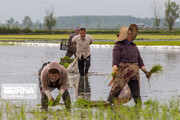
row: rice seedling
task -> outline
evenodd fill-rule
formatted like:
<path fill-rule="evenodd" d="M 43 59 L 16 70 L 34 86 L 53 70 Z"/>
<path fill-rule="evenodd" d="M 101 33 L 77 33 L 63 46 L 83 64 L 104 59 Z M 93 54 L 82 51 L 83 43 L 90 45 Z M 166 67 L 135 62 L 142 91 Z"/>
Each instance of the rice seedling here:
<path fill-rule="evenodd" d="M 104 83 L 104 84 L 107 83 L 108 80 L 112 77 L 113 77 L 113 76 L 112 72 L 110 75 Z"/>
<path fill-rule="evenodd" d="M 66 69 L 72 61 L 73 62 L 75 59 L 74 58 L 70 58 L 66 56 L 65 57 L 61 57 L 60 60 L 59 64 L 63 65 Z"/>
<path fill-rule="evenodd" d="M 6 104 L 5 104 L 7 108 L 3 108 L 2 113 L 2 119 L 21 120 L 29 119 L 31 120 L 35 120 L 33 119 L 39 120 L 43 119 L 50 120 L 54 119 L 55 120 L 77 120 L 81 119 L 88 120 L 99 119 L 97 120 L 112 119 L 119 119 L 136 120 L 140 119 L 147 120 L 145 119 L 162 120 L 169 120 L 180 119 L 179 109 L 178 108 L 179 104 L 179 100 L 174 98 L 169 101 L 162 103 L 162 101 L 149 99 L 149 100 L 144 103 L 142 107 L 136 107 L 132 104 L 128 105 L 118 105 L 106 106 L 88 107 L 90 106 L 82 107 L 76 106 L 77 104 L 72 106 L 72 110 L 73 111 L 69 112 L 64 108 L 59 110 L 56 110 L 52 108 L 49 109 L 49 111 L 45 111 L 35 108 L 31 108 L 28 113 L 26 109 L 26 105 L 22 103 L 20 107 L 21 108 L 15 107 L 11 107 L 13 106 L 10 102 L 6 102 Z M 75 103 L 82 104 L 86 104 L 87 106 L 87 102 L 90 105 L 88 101 L 82 99 L 78 99 Z"/>
<path fill-rule="evenodd" d="M 148 77 L 149 89 L 150 87 L 150 80 L 149 80 L 152 74 L 156 74 L 157 75 L 161 73 L 161 75 L 164 71 L 163 68 L 160 64 L 157 64 L 153 65 L 153 66 L 150 70 L 148 74 L 146 76 Z"/>
<path fill-rule="evenodd" d="M 157 64 L 153 65 L 153 66 L 150 71 L 149 74 L 150 75 L 154 74 L 152 73 L 160 74 L 158 73 L 163 73 L 164 72 L 163 68 L 160 64 Z"/>
<path fill-rule="evenodd" d="M 92 103 L 84 99 L 80 98 L 78 99 L 77 100 L 74 104 L 74 106 L 79 107 L 84 107 L 91 104 Z"/>

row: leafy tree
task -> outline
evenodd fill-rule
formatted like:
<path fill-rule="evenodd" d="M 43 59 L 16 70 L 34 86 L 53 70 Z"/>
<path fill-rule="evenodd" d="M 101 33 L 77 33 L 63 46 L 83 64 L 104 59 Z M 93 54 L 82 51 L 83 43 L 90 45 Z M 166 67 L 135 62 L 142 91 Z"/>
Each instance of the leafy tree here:
<path fill-rule="evenodd" d="M 44 25 L 47 29 L 48 28 L 49 31 L 53 30 L 52 29 L 56 24 L 56 20 L 54 16 L 54 11 L 52 10 L 50 11 L 49 9 L 46 13 L 46 16 L 44 18 Z"/>
<path fill-rule="evenodd" d="M 14 22 L 14 19 L 12 18 L 8 19 L 10 20 L 6 20 L 7 24 L 7 27 L 10 28 L 11 28 Z"/>
<path fill-rule="evenodd" d="M 33 29 L 42 29 L 42 27 L 41 23 L 37 20 L 33 25 Z"/>
<path fill-rule="evenodd" d="M 151 5 L 152 11 L 154 16 L 154 20 L 153 24 L 155 28 L 155 30 L 159 29 L 161 17 L 160 19 L 160 13 L 162 9 L 162 7 L 161 7 L 154 1 Z"/>
<path fill-rule="evenodd" d="M 18 28 L 19 26 L 19 22 L 17 21 L 16 20 L 13 24 L 13 28 Z"/>
<path fill-rule="evenodd" d="M 32 22 L 31 18 L 29 16 L 25 16 L 22 23 L 24 28 L 32 28 L 33 23 Z"/>
<path fill-rule="evenodd" d="M 179 5 L 176 4 L 176 2 L 171 2 L 173 1 L 168 0 L 166 4 L 165 2 L 165 8 L 166 6 L 165 13 L 165 23 L 164 24 L 167 28 L 168 26 L 169 31 L 172 31 L 175 21 L 179 18 L 180 10 Z"/>

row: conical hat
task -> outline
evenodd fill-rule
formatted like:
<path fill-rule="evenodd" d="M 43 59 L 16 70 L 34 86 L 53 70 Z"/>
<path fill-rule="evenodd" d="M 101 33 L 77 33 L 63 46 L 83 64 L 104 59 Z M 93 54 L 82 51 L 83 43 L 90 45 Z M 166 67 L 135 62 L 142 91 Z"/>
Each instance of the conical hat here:
<path fill-rule="evenodd" d="M 132 41 L 135 39 L 138 33 L 138 28 L 136 24 L 132 24 L 128 27 L 124 27 L 120 28 L 119 32 L 119 36 L 115 43 L 121 41 L 125 40 L 125 38 L 126 40 L 128 36 L 128 32 L 129 28 L 132 29 L 133 32 Z"/>

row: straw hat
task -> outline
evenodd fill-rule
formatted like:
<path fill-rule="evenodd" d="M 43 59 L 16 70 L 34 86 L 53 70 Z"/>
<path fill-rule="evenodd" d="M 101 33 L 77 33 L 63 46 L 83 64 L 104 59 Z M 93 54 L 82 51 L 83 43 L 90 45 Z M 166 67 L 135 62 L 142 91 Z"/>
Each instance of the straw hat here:
<path fill-rule="evenodd" d="M 124 27 L 120 28 L 119 35 L 119 36 L 115 43 L 121 41 L 125 40 L 125 38 L 126 40 L 128 36 L 128 32 L 129 28 L 132 29 L 133 32 L 132 41 L 135 39 L 138 33 L 138 28 L 136 24 L 132 24 L 128 27 Z"/>

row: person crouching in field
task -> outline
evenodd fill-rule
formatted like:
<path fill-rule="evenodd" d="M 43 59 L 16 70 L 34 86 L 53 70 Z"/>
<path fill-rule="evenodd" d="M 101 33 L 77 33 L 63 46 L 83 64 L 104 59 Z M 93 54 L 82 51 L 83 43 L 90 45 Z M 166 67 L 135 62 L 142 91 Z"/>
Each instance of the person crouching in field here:
<path fill-rule="evenodd" d="M 76 35 L 72 40 L 73 44 L 74 42 L 77 48 L 76 52 L 76 56 L 78 59 L 78 66 L 81 78 L 83 76 L 88 76 L 88 71 L 90 67 L 90 58 L 91 60 L 90 46 L 93 42 L 94 40 L 91 36 L 86 34 L 86 29 L 84 28 L 80 28 L 79 31 L 79 35 Z"/>
<path fill-rule="evenodd" d="M 70 95 L 67 88 L 68 76 L 68 74 L 65 68 L 57 62 L 46 62 L 48 63 L 44 63 L 42 67 L 39 71 L 38 75 L 39 79 L 39 84 L 41 95 L 41 99 L 42 109 L 47 110 L 48 110 L 48 101 L 54 104 L 57 103 L 59 103 L 61 95 L 65 104 L 65 108 L 66 106 L 67 110 L 70 110 L 71 108 L 71 104 Z M 55 100 L 54 98 L 53 98 L 50 92 L 54 90 L 56 87 L 59 91 L 58 95 Z"/>
<path fill-rule="evenodd" d="M 142 104 L 140 94 L 140 85 L 139 68 L 145 73 L 148 78 L 150 77 L 142 59 L 139 51 L 135 43 L 133 43 L 133 41 L 136 37 L 138 32 L 138 28 L 137 25 L 133 24 L 132 24 L 128 27 L 122 27 L 120 30 L 118 38 L 113 49 L 113 73 L 115 73 L 115 75 L 109 85 L 112 86 L 111 90 L 109 94 L 108 100 L 111 103 L 118 97 L 121 91 L 126 84 L 128 84 L 130 88 L 132 96 L 136 105 L 139 104 L 141 105 Z"/>

